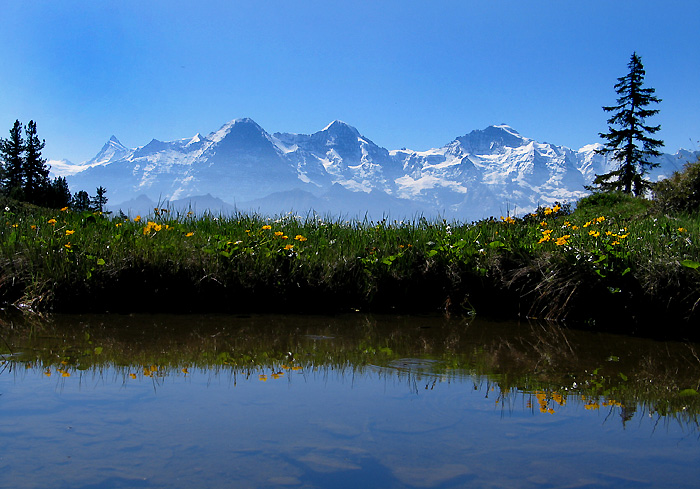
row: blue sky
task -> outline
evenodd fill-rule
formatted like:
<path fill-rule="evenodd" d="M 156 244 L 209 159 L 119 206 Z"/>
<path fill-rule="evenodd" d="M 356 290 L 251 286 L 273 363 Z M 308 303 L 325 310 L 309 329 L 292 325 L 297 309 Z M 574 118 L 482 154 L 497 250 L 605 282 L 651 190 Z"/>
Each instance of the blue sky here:
<path fill-rule="evenodd" d="M 662 100 L 659 114 L 648 121 L 663 126 L 657 136 L 666 141 L 666 153 L 682 147 L 700 150 L 700 99 L 697 88 L 700 77 L 700 1 L 589 0 L 580 2 L 523 0 L 392 1 L 276 0 L 255 1 L 105 0 L 36 0 L 20 2 L 2 0 L 3 27 L 0 31 L 0 136 L 7 137 L 14 120 L 36 120 L 40 137 L 46 139 L 45 157 L 78 163 L 93 157 L 113 133 L 128 147 L 142 146 L 154 138 L 167 141 L 213 131 L 232 118 L 251 117 L 269 132 L 313 133 L 337 118 L 348 123 L 381 146 L 394 150 L 403 147 L 419 150 L 438 147 L 474 129 L 506 122 L 526 137 L 575 148 L 600 140 L 597 133 L 608 130 L 602 106 L 615 104 L 615 80 L 625 74 L 632 51 L 639 53 L 646 70 L 646 82 Z"/>

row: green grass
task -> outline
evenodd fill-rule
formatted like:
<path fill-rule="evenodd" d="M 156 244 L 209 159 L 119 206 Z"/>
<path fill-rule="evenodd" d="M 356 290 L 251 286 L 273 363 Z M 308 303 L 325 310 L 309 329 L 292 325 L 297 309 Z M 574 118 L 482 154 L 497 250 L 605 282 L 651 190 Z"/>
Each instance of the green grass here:
<path fill-rule="evenodd" d="M 700 298 L 700 254 L 697 239 L 700 232 L 699 216 L 653 215 L 644 200 L 625 198 L 587 199 L 570 215 L 567 208 L 542 208 L 524 219 L 497 218 L 471 223 L 418 219 L 407 221 L 347 221 L 311 214 L 300 216 L 287 214 L 271 217 L 249 214 L 197 216 L 157 209 L 151 215 L 127 218 L 35 208 L 8 201 L 0 204 L 0 301 L 36 310 L 71 311 L 290 311 L 321 312 L 353 310 L 433 311 L 440 309 L 458 313 L 582 320 L 630 330 L 648 321 L 670 320 L 682 334 L 695 335 L 696 303 Z"/>

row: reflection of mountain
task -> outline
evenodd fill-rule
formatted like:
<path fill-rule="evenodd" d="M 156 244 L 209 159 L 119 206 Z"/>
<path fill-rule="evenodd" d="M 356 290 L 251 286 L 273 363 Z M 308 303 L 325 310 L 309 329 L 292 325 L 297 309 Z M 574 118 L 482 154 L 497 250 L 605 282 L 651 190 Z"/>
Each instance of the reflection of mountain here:
<path fill-rule="evenodd" d="M 561 201 L 574 201 L 586 194 L 583 188 L 596 174 L 608 171 L 612 165 L 594 151 L 599 145 L 588 145 L 577 151 L 548 143 L 540 143 L 524 137 L 506 125 L 493 126 L 467 134 L 442 147 L 425 151 L 387 150 L 376 145 L 353 127 L 337 120 L 312 135 L 281 133 L 269 134 L 250 119 L 236 119 L 207 135 L 166 142 L 154 140 L 142 147 L 128 150 L 113 135 L 95 158 L 81 165 L 57 164 L 56 172 L 67 175 L 72 188 L 92 189 L 102 185 L 107 188 L 110 207 L 145 212 L 160 202 L 186 206 L 193 202 L 199 209 L 227 210 L 233 207 L 275 214 L 292 210 L 303 213 L 309 210 L 355 217 L 388 215 L 398 217 L 422 214 L 471 219 L 531 210 L 538 205 Z M 695 159 L 700 153 L 681 151 L 675 155 L 664 155 L 657 160 L 662 165 L 649 176 L 654 180 L 680 168 L 685 161 Z M 140 209 L 137 198 L 149 206 Z"/>

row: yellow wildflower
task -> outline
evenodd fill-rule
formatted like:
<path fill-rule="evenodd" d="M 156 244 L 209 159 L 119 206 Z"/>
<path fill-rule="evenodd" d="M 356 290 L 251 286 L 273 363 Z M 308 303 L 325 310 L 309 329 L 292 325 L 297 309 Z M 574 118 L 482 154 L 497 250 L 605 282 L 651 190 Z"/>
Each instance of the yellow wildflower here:
<path fill-rule="evenodd" d="M 544 220 L 540 222 L 540 226 L 543 227 L 547 227 L 547 222 Z"/>
<path fill-rule="evenodd" d="M 678 230 L 681 233 L 687 232 L 687 229 L 683 228 L 684 227 L 679 227 Z"/>
<path fill-rule="evenodd" d="M 566 235 L 559 237 L 556 241 L 556 245 L 560 246 L 562 245 L 566 245 L 567 243 L 567 241 L 570 237 L 570 235 Z"/>
<path fill-rule="evenodd" d="M 561 210 L 561 206 L 557 204 L 557 205 L 554 206 L 552 210 L 555 213 L 559 212 Z"/>
<path fill-rule="evenodd" d="M 590 226 L 591 225 L 591 221 L 586 222 L 583 226 L 585 228 Z"/>
<path fill-rule="evenodd" d="M 601 216 L 595 219 L 598 223 L 605 221 L 605 217 L 603 216 Z"/>
<path fill-rule="evenodd" d="M 36 225 L 32 225 L 29 227 L 33 230 L 36 230 L 37 226 Z"/>
<path fill-rule="evenodd" d="M 55 226 L 56 222 L 57 222 L 55 218 L 54 220 L 53 218 L 49 220 L 48 219 L 48 224 L 53 225 L 51 226 Z"/>
<path fill-rule="evenodd" d="M 122 225 L 122 223 L 117 223 L 116 222 L 115 227 L 121 227 Z"/>
<path fill-rule="evenodd" d="M 134 218 L 134 222 L 139 222 L 141 219 L 141 217 L 142 216 L 138 215 Z"/>
<path fill-rule="evenodd" d="M 575 225 L 574 225 L 570 228 L 573 230 L 578 230 L 579 228 L 579 226 Z"/>
<path fill-rule="evenodd" d="M 553 211 L 551 208 L 547 207 L 546 207 L 544 211 L 544 214 L 546 215 L 550 215 L 554 212 Z"/>
<path fill-rule="evenodd" d="M 75 230 L 66 230 L 66 236 L 67 236 L 71 235 L 75 233 Z"/>
<path fill-rule="evenodd" d="M 284 234 L 284 233 L 280 231 L 277 231 L 273 234 L 276 236 L 283 236 Z"/>
<path fill-rule="evenodd" d="M 590 232 L 589 230 L 589 235 L 597 238 L 598 237 L 600 236 L 600 232 L 592 230 Z"/>
<path fill-rule="evenodd" d="M 288 250 L 292 250 L 294 246 L 295 245 L 289 244 L 285 246 L 284 249 L 288 251 Z"/>
<path fill-rule="evenodd" d="M 297 235 L 296 235 L 294 239 L 298 241 L 303 242 L 307 240 L 307 238 L 299 234 Z"/>
<path fill-rule="evenodd" d="M 70 249 L 72 248 L 72 244 L 69 242 L 64 245 L 66 247 L 64 248 Z"/>
<path fill-rule="evenodd" d="M 271 226 L 269 225 L 265 225 L 261 227 L 263 228 L 261 229 L 266 230 L 271 230 Z"/>
<path fill-rule="evenodd" d="M 65 212 L 68 210 L 68 206 L 66 206 L 62 208 L 61 207 L 60 211 Z"/>
<path fill-rule="evenodd" d="M 184 236 L 189 237 L 190 237 L 194 235 L 194 232 L 189 232 Z"/>

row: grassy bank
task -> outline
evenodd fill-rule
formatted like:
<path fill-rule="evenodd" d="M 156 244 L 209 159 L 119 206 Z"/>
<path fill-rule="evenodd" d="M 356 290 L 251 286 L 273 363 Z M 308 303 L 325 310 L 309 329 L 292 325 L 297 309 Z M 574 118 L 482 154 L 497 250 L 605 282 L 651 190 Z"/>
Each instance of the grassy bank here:
<path fill-rule="evenodd" d="M 202 216 L 156 208 L 150 216 L 119 217 L 32 208 L 8 201 L 1 203 L 0 238 L 0 301 L 29 309 L 57 311 L 290 311 L 321 312 L 354 310 L 419 312 L 443 309 L 448 312 L 588 321 L 629 332 L 663 320 L 664 328 L 692 336 L 697 322 L 696 302 L 700 299 L 700 254 L 697 241 L 700 217 L 653 215 L 640 200 L 617 198 L 592 200 L 571 214 L 557 205 L 520 219 L 501 217 L 468 224 L 436 220 L 382 221 L 328 219 L 322 216 L 287 214 L 271 218 L 257 215 Z"/>

